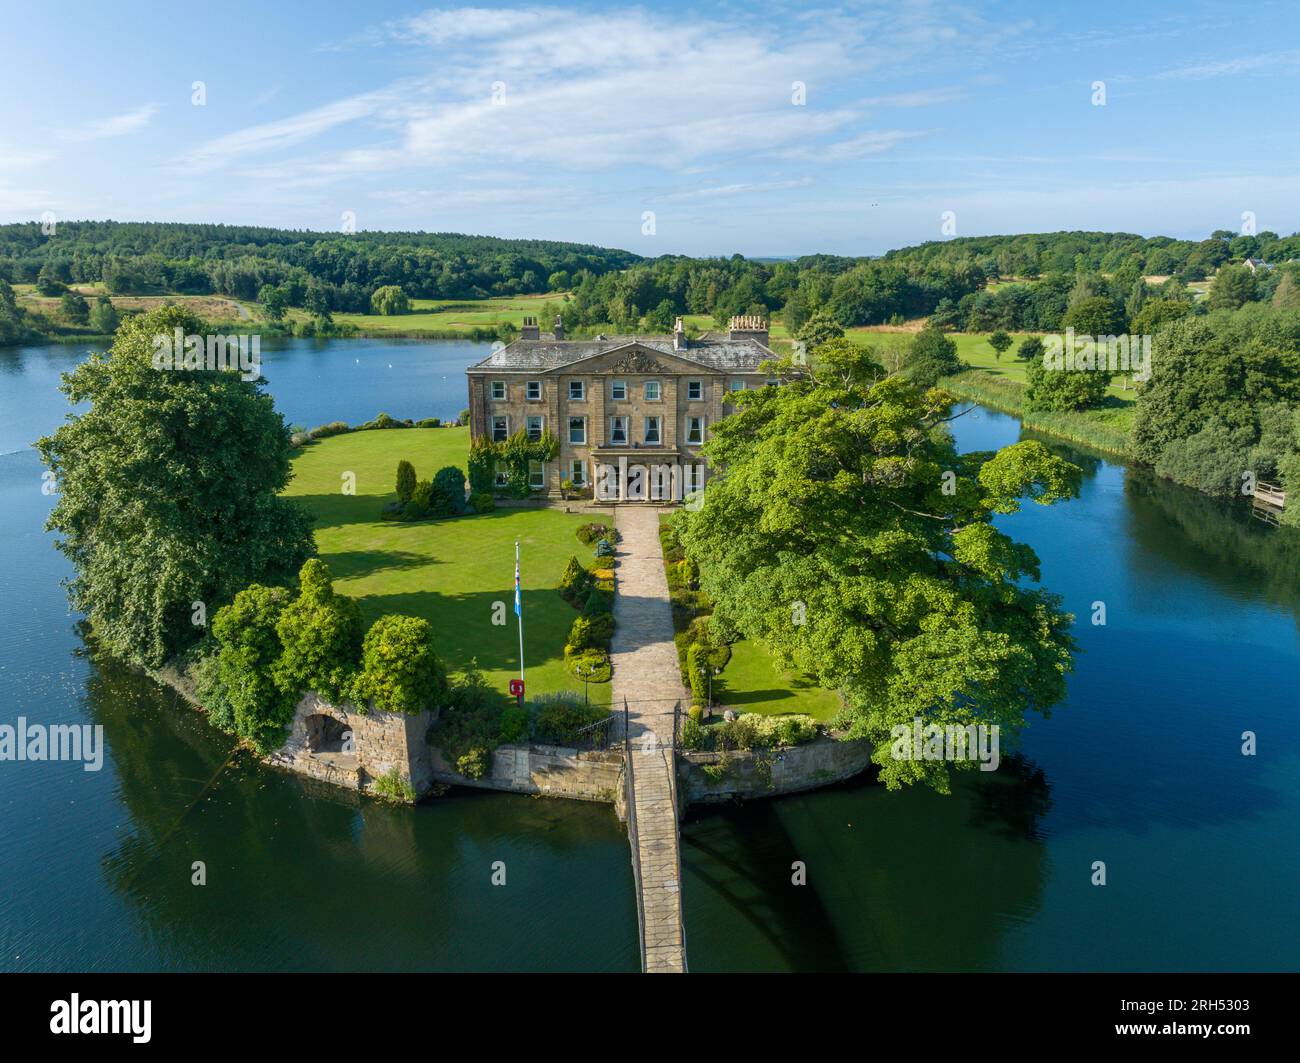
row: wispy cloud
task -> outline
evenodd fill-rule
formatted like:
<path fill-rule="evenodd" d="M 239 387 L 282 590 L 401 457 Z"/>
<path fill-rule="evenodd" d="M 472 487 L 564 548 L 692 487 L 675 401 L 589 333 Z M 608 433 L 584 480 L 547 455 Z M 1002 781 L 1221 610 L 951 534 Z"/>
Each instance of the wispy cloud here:
<path fill-rule="evenodd" d="M 1170 69 L 1154 75 L 1155 80 L 1200 80 L 1221 77 L 1236 76 L 1281 68 L 1300 66 L 1300 48 L 1291 50 L 1259 53 L 1227 59 L 1216 60 Z"/>
<path fill-rule="evenodd" d="M 780 34 L 759 24 L 740 27 L 698 15 L 668 16 L 637 8 L 593 11 L 541 4 L 508 9 L 473 7 L 437 9 L 368 29 L 338 46 L 402 48 L 405 66 L 427 57 L 429 72 L 282 119 L 218 137 L 190 152 L 185 163 L 211 168 L 257 161 L 258 174 L 316 183 L 404 170 L 545 167 L 564 172 L 634 166 L 674 172 L 727 161 L 786 158 L 843 161 L 883 152 L 916 133 L 865 128 L 868 108 L 928 106 L 961 98 L 956 88 L 905 90 L 854 101 L 834 86 L 905 68 L 909 59 L 949 45 L 967 24 L 930 3 L 895 9 L 870 3 L 855 13 L 785 23 Z M 807 87 L 810 104 L 797 105 L 796 83 Z M 288 158 L 284 151 L 301 145 L 306 152 Z"/>
<path fill-rule="evenodd" d="M 79 143 L 128 135 L 146 127 L 153 119 L 160 109 L 158 104 L 150 103 L 125 113 L 97 120 L 82 126 L 68 128 L 56 131 L 55 138 L 62 143 Z"/>

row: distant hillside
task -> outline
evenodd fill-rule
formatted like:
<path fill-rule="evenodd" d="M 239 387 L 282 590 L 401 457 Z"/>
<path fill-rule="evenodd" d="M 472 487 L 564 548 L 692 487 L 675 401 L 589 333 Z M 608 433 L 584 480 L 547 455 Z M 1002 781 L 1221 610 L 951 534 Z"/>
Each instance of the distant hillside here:
<path fill-rule="evenodd" d="M 371 291 L 386 284 L 400 284 L 410 297 L 467 298 L 544 292 L 563 285 L 552 283 L 584 270 L 598 275 L 628 267 L 642 259 L 631 252 L 557 241 L 506 239 L 450 233 L 396 232 L 317 232 L 256 227 L 179 223 L 129 223 L 106 221 L 60 221 L 52 235 L 46 236 L 38 223 L 0 225 L 0 277 L 14 283 L 36 283 L 43 269 L 52 280 L 64 283 L 103 282 L 110 292 L 220 294 L 254 300 L 263 286 L 294 282 L 324 286 L 328 304 L 341 309 L 366 310 Z"/>
<path fill-rule="evenodd" d="M 1300 258 L 1300 234 L 1283 238 L 1269 230 L 1251 236 L 1221 229 L 1202 241 L 1177 240 L 1164 236 L 1144 237 L 1128 233 L 1094 232 L 1062 232 L 998 236 L 958 237 L 890 251 L 884 259 L 897 262 L 913 261 L 930 265 L 977 266 L 987 275 L 998 277 L 1035 277 L 1050 273 L 1114 272 L 1133 261 L 1144 275 L 1180 275 L 1187 280 L 1200 280 L 1212 275 L 1225 262 L 1253 257 L 1272 263 Z"/>

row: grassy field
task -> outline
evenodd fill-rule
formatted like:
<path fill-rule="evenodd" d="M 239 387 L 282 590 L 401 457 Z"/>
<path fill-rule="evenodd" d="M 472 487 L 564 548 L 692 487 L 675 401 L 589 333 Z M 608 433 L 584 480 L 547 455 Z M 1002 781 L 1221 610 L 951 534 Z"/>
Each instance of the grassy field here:
<path fill-rule="evenodd" d="M 184 306 L 205 319 L 216 321 L 246 320 L 260 317 L 256 307 L 226 296 L 212 295 L 161 294 L 157 295 L 111 295 L 110 300 L 118 311 L 147 311 L 169 304 Z M 38 295 L 33 284 L 14 284 L 13 288 L 19 304 L 23 308 L 43 313 L 61 321 L 60 296 L 49 297 Z M 74 283 L 68 288 L 82 295 L 91 303 L 99 296 L 106 294 L 103 283 Z"/>
<path fill-rule="evenodd" d="M 838 694 L 818 687 L 810 678 L 785 672 L 779 669 L 768 652 L 759 644 L 748 639 L 733 644 L 731 658 L 722 674 L 713 680 L 713 697 L 718 704 L 742 711 L 766 714 L 802 713 L 822 722 L 829 721 L 839 710 Z"/>
<path fill-rule="evenodd" d="M 519 327 L 524 316 L 540 316 L 542 308 L 547 302 L 558 303 L 563 299 L 562 293 L 491 298 L 483 300 L 450 300 L 412 299 L 410 313 L 389 316 L 372 314 L 334 313 L 335 323 L 352 325 L 361 332 L 374 335 L 395 334 L 401 335 L 422 332 L 455 333 L 494 328 L 503 322 L 510 322 Z M 310 315 L 301 310 L 291 310 L 288 316 L 295 320 L 307 319 Z M 552 321 L 540 322 L 543 331 L 550 331 Z"/>
<path fill-rule="evenodd" d="M 529 695 L 582 688 L 563 668 L 563 646 L 576 613 L 555 591 L 566 562 L 575 554 L 584 559 L 591 552 L 576 539 L 575 528 L 593 518 L 554 510 L 502 509 L 490 514 L 407 524 L 379 521 L 382 504 L 394 498 L 395 465 L 402 457 L 412 462 L 420 479 L 429 479 L 445 464 L 465 468 L 468 448 L 467 428 L 368 431 L 331 437 L 307 447 L 294 459 L 294 478 L 285 493 L 306 505 L 316 516 L 315 531 L 320 557 L 332 568 L 336 589 L 357 599 L 367 623 L 388 612 L 422 616 L 434 626 L 441 655 L 450 670 L 458 670 L 475 658 L 493 687 L 505 693 L 509 680 L 518 676 L 518 635 L 513 609 L 514 543 L 520 541 L 526 675 Z M 608 702 L 609 684 L 590 685 L 592 702 Z M 355 473 L 356 494 L 342 494 L 343 474 Z M 504 602 L 506 625 L 492 623 L 495 602 Z"/>

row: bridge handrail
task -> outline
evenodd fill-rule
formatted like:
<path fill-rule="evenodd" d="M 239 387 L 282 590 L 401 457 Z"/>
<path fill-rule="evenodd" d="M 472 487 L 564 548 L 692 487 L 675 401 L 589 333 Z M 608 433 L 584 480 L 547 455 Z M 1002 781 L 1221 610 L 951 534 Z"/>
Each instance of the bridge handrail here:
<path fill-rule="evenodd" d="M 629 720 L 629 707 L 625 696 L 623 700 L 625 785 L 626 791 L 627 819 L 630 844 L 632 852 L 642 973 L 646 972 L 647 966 L 643 884 L 636 810 L 634 773 Z"/>

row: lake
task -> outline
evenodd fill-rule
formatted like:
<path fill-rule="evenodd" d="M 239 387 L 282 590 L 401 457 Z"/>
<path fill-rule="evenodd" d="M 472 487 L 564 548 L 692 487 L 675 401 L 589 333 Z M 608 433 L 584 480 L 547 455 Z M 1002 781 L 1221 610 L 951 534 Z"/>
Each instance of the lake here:
<path fill-rule="evenodd" d="M 1300 730 L 1291 694 L 1300 679 L 1300 556 L 1294 534 L 1265 528 L 1233 508 L 1070 447 L 1052 445 L 1086 469 L 1081 499 L 998 519 L 1041 555 L 1043 583 L 1064 597 L 1082 649 L 1066 702 L 1028 728 L 1022 751 L 995 773 L 962 781 L 948 797 L 915 790 L 891 794 L 865 780 L 780 800 L 690 811 L 683 829 L 684 901 L 691 970 L 1063 970 L 1290 969 L 1300 951 L 1293 897 L 1300 878 Z M 0 763 L 0 970 L 637 970 L 639 960 L 631 870 L 625 834 L 608 806 L 461 792 L 407 810 L 353 798 L 255 764 L 166 690 L 86 650 L 59 584 L 71 572 L 40 527 L 53 500 L 41 494 L 41 465 L 27 444 L 59 423 L 67 408 L 56 382 L 85 349 L 55 344 L 0 352 L 0 720 L 102 724 L 108 751 L 100 773 L 69 764 Z M 465 404 L 464 366 L 486 355 L 489 345 L 456 341 L 269 340 L 262 354 L 269 389 L 290 423 L 455 416 Z M 953 426 L 962 450 L 1000 447 L 1022 436 L 1015 419 L 975 407 Z M 1242 731 L 1258 734 L 1258 756 L 1241 756 Z M 792 861 L 807 864 L 808 885 L 790 885 Z M 505 861 L 507 885 L 491 886 L 491 864 Z M 1089 884 L 1096 860 L 1106 862 L 1108 885 Z M 207 886 L 191 884 L 195 860 L 206 865 Z M 1106 625 L 1092 625 L 1093 602 L 1105 602 Z"/>

